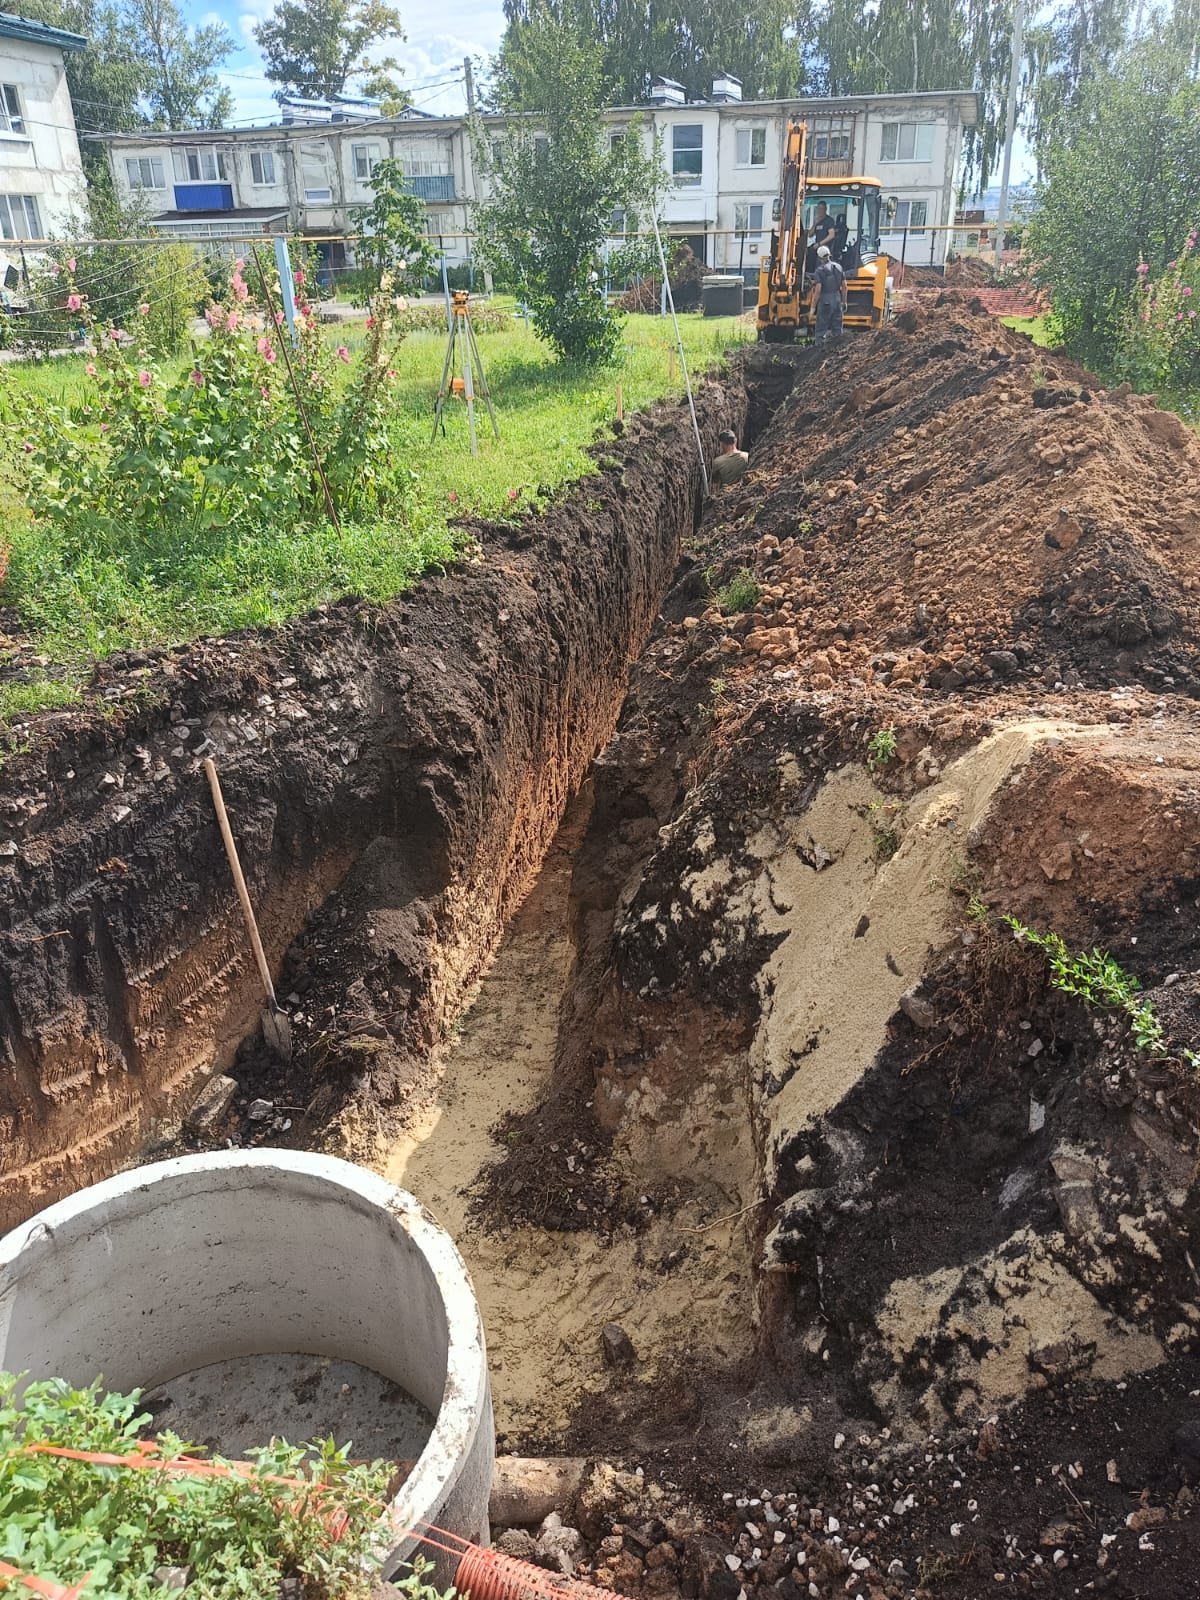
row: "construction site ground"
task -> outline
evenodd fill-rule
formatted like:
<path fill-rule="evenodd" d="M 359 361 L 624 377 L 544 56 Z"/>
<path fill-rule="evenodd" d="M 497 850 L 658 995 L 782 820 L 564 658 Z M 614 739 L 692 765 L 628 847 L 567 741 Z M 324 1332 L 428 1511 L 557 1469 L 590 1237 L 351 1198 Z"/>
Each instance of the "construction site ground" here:
<path fill-rule="evenodd" d="M 1194 1597 L 1200 1568 L 1200 1237 L 1196 1201 L 1200 998 L 1200 441 L 1174 416 L 1010 332 L 980 308 L 970 285 L 926 293 L 879 334 L 822 351 L 748 351 L 697 395 L 703 441 L 732 421 L 751 442 L 750 474 L 701 505 L 686 418 L 665 408 L 603 445 L 597 475 L 541 517 L 481 533 L 482 559 L 390 608 L 336 607 L 285 630 L 107 666 L 93 688 L 128 717 L 72 712 L 40 723 L 3 782 L 11 840 L 0 866 L 6 1066 L 0 1120 L 21 1161 L 0 1174 L 9 1219 L 121 1162 L 191 1148 L 295 1142 L 368 1162 L 414 1192 L 448 1226 L 468 1262 L 485 1316 L 500 1448 L 594 1459 L 570 1520 L 583 1537 L 574 1570 L 629 1596 L 711 1599 L 1103 1594 L 1136 1600 Z M 258 1000 L 196 776 L 203 742 L 216 750 L 293 1021 L 295 1059 L 281 1063 L 252 1027 Z M 1161 1043 L 1140 1049 L 1123 1012 L 1063 994 L 1007 916 L 1080 950 L 1110 950 L 1162 1021 Z M 185 1115 L 200 1078 L 220 1068 L 238 1085 L 226 1112 L 200 1126 Z M 526 1534 L 505 1547 L 549 1560 Z"/>

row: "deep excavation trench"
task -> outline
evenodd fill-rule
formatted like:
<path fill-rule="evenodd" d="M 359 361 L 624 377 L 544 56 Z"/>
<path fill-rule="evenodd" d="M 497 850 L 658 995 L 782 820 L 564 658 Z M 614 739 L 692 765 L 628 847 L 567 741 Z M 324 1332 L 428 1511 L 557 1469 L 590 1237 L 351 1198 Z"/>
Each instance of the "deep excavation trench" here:
<path fill-rule="evenodd" d="M 58 722 L 7 785 L 17 851 L 1 864 L 6 1219 L 140 1155 L 201 1145 L 299 1143 L 365 1160 L 409 1188 L 449 1227 L 469 1264 L 485 1318 L 501 1448 L 584 1453 L 598 1461 L 571 1515 L 586 1536 L 583 1571 L 626 1595 L 707 1600 L 973 1599 L 990 1592 L 1194 1598 L 1200 1558 L 1191 1498 L 1200 1464 L 1200 1224 L 1195 1197 L 1200 1091 L 1182 1053 L 1200 1040 L 1200 522 L 1200 447 L 1170 415 L 1038 353 L 952 295 L 833 355 L 748 353 L 698 395 L 705 443 L 729 422 L 755 442 L 750 477 L 700 513 L 688 423 L 669 407 L 602 447 L 601 471 L 538 520 L 480 532 L 485 558 L 389 608 L 338 607 L 269 638 L 203 643 L 166 661 L 120 661 L 97 682 L 110 716 Z M 250 1028 L 257 1000 L 197 770 L 205 741 L 215 744 L 299 1044 L 285 1069 Z M 1161 1048 L 1140 1051 L 1120 1011 L 1064 997 L 1001 914 L 1113 954 L 1140 979 L 1163 1027 Z M 179 1124 L 201 1081 L 224 1068 L 238 1081 L 233 1105 L 202 1131 Z"/>

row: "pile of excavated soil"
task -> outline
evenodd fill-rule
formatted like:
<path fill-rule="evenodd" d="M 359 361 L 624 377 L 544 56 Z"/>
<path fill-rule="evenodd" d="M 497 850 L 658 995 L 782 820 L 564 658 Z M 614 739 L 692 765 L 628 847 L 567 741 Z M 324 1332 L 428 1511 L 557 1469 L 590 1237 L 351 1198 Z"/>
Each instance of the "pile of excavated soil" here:
<path fill-rule="evenodd" d="M 799 368 L 794 395 L 756 451 L 753 468 L 722 508 L 739 537 L 722 540 L 720 572 L 749 566 L 762 588 L 755 610 L 724 616 L 716 602 L 704 613 L 731 672 L 765 663 L 794 670 L 808 688 L 920 685 L 944 691 L 1029 681 L 1042 689 L 1105 686 L 1133 681 L 1200 691 L 1200 441 L 1177 417 L 1124 390 L 1103 393 L 1088 376 L 985 317 L 950 302 L 904 315 L 875 339 L 846 343 L 825 359 L 810 354 Z"/>

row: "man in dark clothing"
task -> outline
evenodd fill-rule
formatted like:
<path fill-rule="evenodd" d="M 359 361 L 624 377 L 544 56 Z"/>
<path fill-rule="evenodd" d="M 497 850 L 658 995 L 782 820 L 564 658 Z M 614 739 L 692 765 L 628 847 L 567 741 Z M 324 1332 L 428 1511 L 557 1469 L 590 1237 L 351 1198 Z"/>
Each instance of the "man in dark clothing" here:
<path fill-rule="evenodd" d="M 814 276 L 811 308 L 815 311 L 816 319 L 814 343 L 818 346 L 822 345 L 827 337 L 840 338 L 843 330 L 843 312 L 847 295 L 846 278 L 841 266 L 832 260 L 828 246 L 818 248 L 818 263 Z"/>
<path fill-rule="evenodd" d="M 812 241 L 819 250 L 822 245 L 832 248 L 834 242 L 836 227 L 834 221 L 828 214 L 826 203 L 822 201 L 818 203 L 812 230 Z"/>

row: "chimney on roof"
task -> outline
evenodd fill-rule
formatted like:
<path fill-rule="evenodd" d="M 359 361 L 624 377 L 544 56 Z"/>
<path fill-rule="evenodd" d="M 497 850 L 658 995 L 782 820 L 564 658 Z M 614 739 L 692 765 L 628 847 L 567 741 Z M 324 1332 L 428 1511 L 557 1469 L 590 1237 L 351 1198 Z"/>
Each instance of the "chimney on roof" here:
<path fill-rule="evenodd" d="M 657 106 L 682 106 L 686 104 L 686 91 L 683 85 L 673 80 L 663 77 L 655 77 L 651 79 L 650 96 L 651 104 Z"/>
<path fill-rule="evenodd" d="M 742 102 L 742 81 L 730 74 L 722 73 L 714 77 L 712 85 L 711 98 L 712 102 L 717 104 L 738 103 Z"/>

